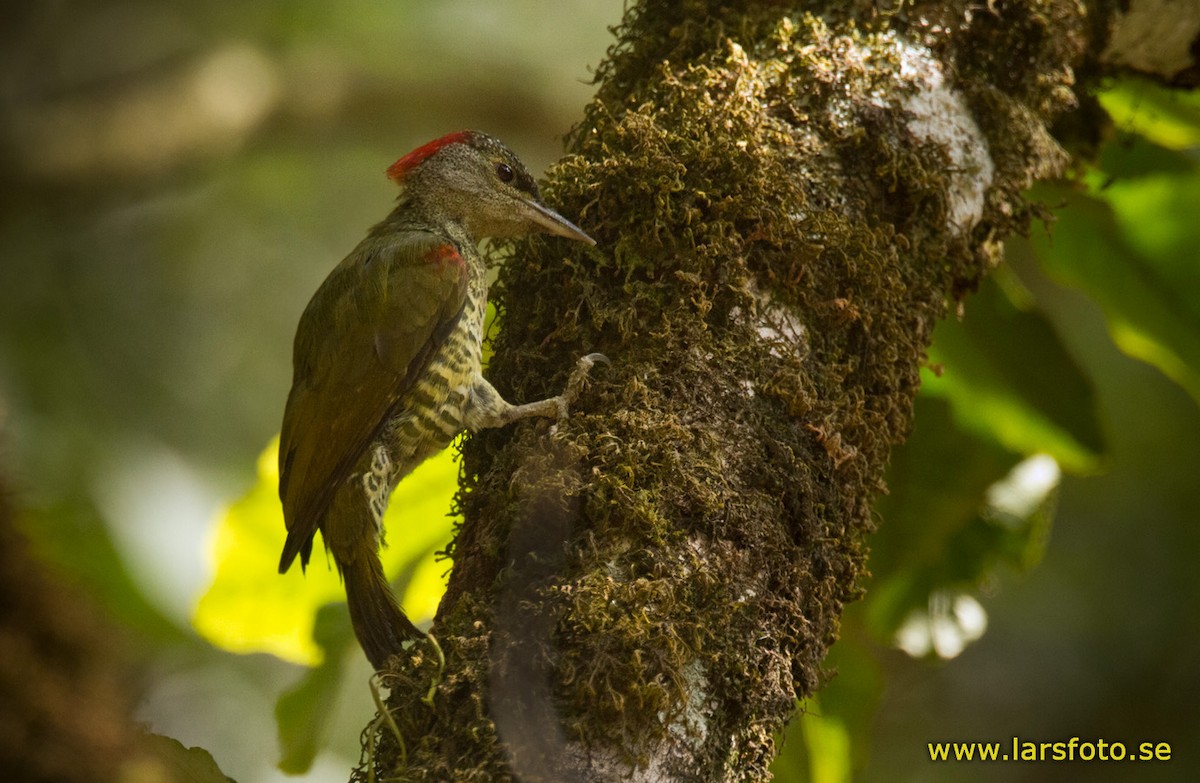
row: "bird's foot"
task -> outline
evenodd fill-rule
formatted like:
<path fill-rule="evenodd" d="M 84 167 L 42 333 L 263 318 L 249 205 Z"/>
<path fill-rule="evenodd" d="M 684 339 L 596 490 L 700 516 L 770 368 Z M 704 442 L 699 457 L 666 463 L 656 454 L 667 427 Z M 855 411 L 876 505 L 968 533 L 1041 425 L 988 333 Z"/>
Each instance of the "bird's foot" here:
<path fill-rule="evenodd" d="M 569 406 L 577 399 L 583 388 L 592 367 L 598 363 L 610 366 L 611 362 L 603 353 L 591 353 L 578 359 L 564 390 L 555 400 L 558 408 L 558 419 L 562 420 L 567 418 L 569 414 Z"/>

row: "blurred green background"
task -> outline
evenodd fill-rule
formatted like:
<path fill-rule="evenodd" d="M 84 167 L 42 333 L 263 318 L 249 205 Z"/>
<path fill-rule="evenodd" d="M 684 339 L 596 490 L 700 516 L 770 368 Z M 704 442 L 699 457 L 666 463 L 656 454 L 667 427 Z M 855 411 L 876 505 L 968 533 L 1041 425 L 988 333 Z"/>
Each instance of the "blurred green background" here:
<path fill-rule="evenodd" d="M 209 749 L 227 774 L 244 783 L 285 779 L 278 762 L 315 780 L 341 780 L 358 757 L 358 734 L 371 715 L 367 665 L 351 642 L 337 597 L 339 588 L 318 557 L 307 579 L 273 573 L 283 533 L 273 495 L 270 451 L 290 379 L 290 342 L 300 311 L 325 274 L 388 209 L 395 190 L 382 173 L 397 156 L 442 132 L 472 126 L 499 135 L 538 172 L 560 155 L 560 140 L 592 93 L 590 74 L 610 43 L 622 2 L 236 3 L 208 1 L 43 3 L 9 11 L 1 40 L 0 397 L 3 463 L 39 552 L 117 618 L 144 668 L 140 715 L 154 730 Z M 1172 742 L 1176 759 L 1152 772 L 1174 781 L 1198 774 L 1200 666 L 1200 381 L 1200 101 L 1125 82 L 1104 95 L 1116 132 L 1083 187 L 1043 187 L 1038 197 L 1066 208 L 1052 232 L 1009 243 L 1009 264 L 965 304 L 965 319 L 940 326 L 912 441 L 896 456 L 873 550 L 867 600 L 852 607 L 830 662 L 840 673 L 787 733 L 779 780 L 981 780 L 1126 780 L 1127 767 L 933 765 L 926 742 L 1093 739 Z M 409 513 L 433 524 L 387 552 L 412 614 L 430 616 L 445 565 L 432 556 L 446 541 L 454 466 L 447 456 L 409 481 Z"/>

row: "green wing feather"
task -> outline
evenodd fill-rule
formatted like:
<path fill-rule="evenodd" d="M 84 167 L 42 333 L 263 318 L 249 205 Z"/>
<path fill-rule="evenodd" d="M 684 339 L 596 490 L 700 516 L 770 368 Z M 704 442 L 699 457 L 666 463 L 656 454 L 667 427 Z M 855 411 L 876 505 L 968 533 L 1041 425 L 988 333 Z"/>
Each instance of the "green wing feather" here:
<path fill-rule="evenodd" d="M 419 230 L 397 232 L 375 231 L 335 268 L 313 297 L 301 318 L 294 346 L 294 380 L 284 413 L 280 450 L 280 492 L 288 534 L 280 562 L 282 574 L 300 553 L 302 567 L 307 565 L 314 536 L 336 492 L 393 413 L 398 401 L 424 370 L 436 348 L 463 314 L 467 297 L 467 269 L 456 245 L 443 236 Z"/>

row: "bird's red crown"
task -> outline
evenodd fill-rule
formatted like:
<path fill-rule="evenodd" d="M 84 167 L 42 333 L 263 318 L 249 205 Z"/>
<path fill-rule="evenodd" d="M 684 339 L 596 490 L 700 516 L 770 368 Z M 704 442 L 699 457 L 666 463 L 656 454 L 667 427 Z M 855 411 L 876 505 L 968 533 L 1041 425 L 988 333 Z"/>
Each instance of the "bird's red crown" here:
<path fill-rule="evenodd" d="M 414 168 L 440 150 L 451 144 L 468 142 L 471 136 L 471 131 L 464 130 L 444 135 L 417 148 L 400 158 L 387 169 L 388 178 L 399 184 Z"/>

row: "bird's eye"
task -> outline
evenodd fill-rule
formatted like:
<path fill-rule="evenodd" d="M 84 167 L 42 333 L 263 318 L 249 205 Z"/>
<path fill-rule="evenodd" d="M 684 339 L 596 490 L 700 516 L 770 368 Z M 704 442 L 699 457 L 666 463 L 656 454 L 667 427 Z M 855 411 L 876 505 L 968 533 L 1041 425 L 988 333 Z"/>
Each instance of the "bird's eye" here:
<path fill-rule="evenodd" d="M 496 165 L 495 171 L 498 178 L 504 183 L 508 183 L 512 181 L 514 177 L 514 173 L 511 167 L 503 162 Z"/>

